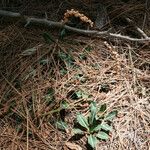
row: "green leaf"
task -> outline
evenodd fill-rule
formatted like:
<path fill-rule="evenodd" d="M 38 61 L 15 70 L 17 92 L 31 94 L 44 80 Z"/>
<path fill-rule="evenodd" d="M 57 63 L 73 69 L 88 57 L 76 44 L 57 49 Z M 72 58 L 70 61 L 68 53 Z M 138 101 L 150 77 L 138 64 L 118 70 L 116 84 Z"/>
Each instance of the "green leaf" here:
<path fill-rule="evenodd" d="M 67 58 L 67 54 L 63 52 L 59 52 L 59 58 L 63 59 L 61 60 L 66 60 Z"/>
<path fill-rule="evenodd" d="M 28 73 L 29 74 L 26 74 L 23 78 L 23 80 L 26 80 L 30 78 L 31 77 L 33 77 L 34 78 L 37 72 L 35 69 L 31 68 L 30 69 Z"/>
<path fill-rule="evenodd" d="M 57 121 L 56 123 L 56 127 L 61 130 L 66 131 L 66 130 L 68 127 L 66 123 L 62 121 Z"/>
<path fill-rule="evenodd" d="M 92 135 L 89 135 L 88 138 L 88 144 L 94 149 L 96 147 L 97 141 L 98 141 L 96 137 Z"/>
<path fill-rule="evenodd" d="M 82 98 L 82 91 L 78 90 L 80 91 L 75 92 L 75 94 L 76 94 L 78 98 Z"/>
<path fill-rule="evenodd" d="M 109 135 L 106 133 L 101 131 L 95 136 L 98 137 L 99 139 L 106 140 L 109 138 Z"/>
<path fill-rule="evenodd" d="M 43 33 L 43 37 L 48 44 L 52 44 L 50 43 L 55 42 L 54 38 L 49 34 L 47 33 Z"/>
<path fill-rule="evenodd" d="M 60 74 L 62 75 L 66 75 L 67 74 L 67 70 L 63 68 L 60 70 Z"/>
<path fill-rule="evenodd" d="M 85 49 L 85 51 L 86 51 L 90 52 L 92 49 L 92 47 L 91 46 L 87 46 Z"/>
<path fill-rule="evenodd" d="M 75 134 L 84 134 L 84 133 L 81 129 L 75 128 L 71 130 L 73 131 L 72 132 Z"/>
<path fill-rule="evenodd" d="M 105 130 L 106 131 L 112 131 L 112 127 L 105 123 L 101 124 L 101 129 Z"/>
<path fill-rule="evenodd" d="M 24 56 L 29 56 L 35 54 L 35 53 L 37 49 L 38 48 L 33 47 L 33 48 L 28 49 L 22 52 L 21 55 Z"/>
<path fill-rule="evenodd" d="M 80 54 L 79 57 L 81 60 L 86 60 L 87 58 L 88 57 L 84 54 Z"/>
<path fill-rule="evenodd" d="M 60 51 L 58 55 L 60 59 L 66 62 L 68 66 L 73 66 L 74 65 L 74 61 L 75 61 L 71 55 L 67 53 L 61 52 Z"/>
<path fill-rule="evenodd" d="M 49 104 L 53 101 L 55 100 L 54 93 L 55 95 L 55 90 L 53 88 L 49 88 L 45 96 L 45 101 L 46 99 L 47 104 Z"/>
<path fill-rule="evenodd" d="M 55 92 L 56 91 L 52 88 L 49 88 L 47 92 L 48 95 L 53 96 L 54 96 Z"/>
<path fill-rule="evenodd" d="M 97 132 L 101 130 L 102 126 L 101 128 L 101 124 L 98 125 L 94 128 L 91 130 Z"/>
<path fill-rule="evenodd" d="M 109 113 L 105 118 L 105 120 L 113 121 L 112 120 L 113 118 L 117 116 L 118 111 L 113 111 Z"/>
<path fill-rule="evenodd" d="M 76 73 L 75 78 L 77 78 L 80 82 L 85 83 L 87 81 L 87 77 L 85 76 L 81 73 L 77 74 Z M 90 95 L 86 94 L 83 93 L 82 97 L 84 98 L 88 98 L 89 96 Z M 85 95 L 85 96 L 84 97 L 84 95 Z"/>
<path fill-rule="evenodd" d="M 66 109 L 70 106 L 69 105 L 64 99 L 60 104 L 61 108 Z"/>
<path fill-rule="evenodd" d="M 84 99 L 86 99 L 90 96 L 88 94 L 84 93 L 82 93 L 82 98 Z"/>
<path fill-rule="evenodd" d="M 66 33 L 66 29 L 62 29 L 60 33 L 60 37 L 63 41 L 64 36 L 65 38 Z"/>
<path fill-rule="evenodd" d="M 88 130 L 89 130 L 89 126 L 86 116 L 85 118 L 82 114 L 78 114 L 77 116 L 77 120 L 80 125 Z"/>
<path fill-rule="evenodd" d="M 91 115 L 90 113 L 89 121 L 90 125 L 92 125 L 96 116 L 97 111 L 96 104 L 94 101 L 92 102 L 91 103 L 90 109 Z"/>
<path fill-rule="evenodd" d="M 80 90 L 76 91 L 75 93 L 77 97 L 78 98 L 82 98 L 86 99 L 90 96 L 89 95 Z"/>
<path fill-rule="evenodd" d="M 43 59 L 39 61 L 40 63 L 40 65 L 47 65 L 49 63 L 49 59 Z"/>
<path fill-rule="evenodd" d="M 100 113 L 103 113 L 105 110 L 106 112 L 107 106 L 108 105 L 104 104 L 102 105 L 101 106 L 99 110 Z"/>

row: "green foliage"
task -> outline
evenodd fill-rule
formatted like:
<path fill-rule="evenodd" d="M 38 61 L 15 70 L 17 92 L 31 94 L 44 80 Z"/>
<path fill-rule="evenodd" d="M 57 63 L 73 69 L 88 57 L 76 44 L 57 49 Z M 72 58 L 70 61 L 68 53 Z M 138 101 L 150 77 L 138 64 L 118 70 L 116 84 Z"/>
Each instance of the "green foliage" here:
<path fill-rule="evenodd" d="M 53 39 L 55 38 L 51 37 L 53 36 L 48 33 L 43 33 L 43 37 L 46 42 L 46 43 L 51 44 L 56 41 Z"/>
<path fill-rule="evenodd" d="M 117 111 L 113 111 L 109 113 L 105 118 L 105 120 L 112 121 L 113 118 L 117 115 Z"/>
<path fill-rule="evenodd" d="M 80 134 L 81 133 L 85 132 L 85 134 L 89 134 L 87 141 L 89 145 L 93 148 L 95 148 L 98 140 L 100 139 L 103 140 L 107 140 L 109 138 L 109 134 L 108 133 L 112 131 L 112 126 L 111 128 L 110 121 L 117 115 L 117 111 L 113 111 L 107 114 L 106 111 L 107 107 L 106 104 L 101 105 L 100 107 L 96 106 L 96 102 L 92 101 L 89 109 L 90 113 L 88 117 L 84 117 L 82 114 L 78 115 L 77 116 L 77 120 L 79 124 L 83 127 L 87 129 L 87 131 L 85 131 L 81 132 L 82 130 L 81 128 Z M 99 117 L 97 116 L 100 112 L 101 115 Z"/>
<path fill-rule="evenodd" d="M 78 114 L 77 116 L 77 120 L 80 125 L 88 130 L 89 130 L 89 126 L 87 118 L 82 115 L 83 114 Z"/>
<path fill-rule="evenodd" d="M 74 61 L 75 61 L 72 56 L 68 53 L 68 54 L 63 52 L 59 52 L 58 57 L 63 61 L 70 67 L 74 65 Z"/>
<path fill-rule="evenodd" d="M 70 91 L 68 94 L 69 97 L 73 100 L 77 100 L 83 98 L 84 99 L 88 99 L 89 98 L 89 94 L 86 93 L 81 90 L 76 90 L 78 91 Z"/>
<path fill-rule="evenodd" d="M 82 98 L 82 94 L 84 93 L 80 90 L 78 91 L 75 92 L 75 93 L 77 97 L 78 98 Z"/>
<path fill-rule="evenodd" d="M 91 50 L 92 52 L 92 47 L 90 45 L 86 47 L 85 50 L 86 51 L 90 52 Z"/>
<path fill-rule="evenodd" d="M 90 134 L 88 137 L 88 144 L 94 149 L 98 141 L 96 137 L 94 135 Z"/>
<path fill-rule="evenodd" d="M 101 92 L 108 93 L 110 90 L 110 86 L 107 84 L 101 84 L 100 87 L 99 92 Z"/>
<path fill-rule="evenodd" d="M 56 127 L 61 130 L 64 131 L 66 131 L 68 127 L 66 123 L 61 120 L 56 122 Z"/>
<path fill-rule="evenodd" d="M 60 74 L 63 76 L 67 74 L 67 70 L 63 68 L 60 70 Z"/>
<path fill-rule="evenodd" d="M 55 94 L 55 90 L 53 88 L 49 88 L 45 96 L 45 100 L 47 104 L 47 105 L 51 104 L 51 101 L 52 103 L 55 99 L 54 94 Z"/>
<path fill-rule="evenodd" d="M 29 79 L 30 78 L 34 78 L 37 72 L 37 70 L 31 67 L 28 71 L 27 74 L 25 74 L 24 78 L 23 76 L 23 81 L 25 81 Z"/>
<path fill-rule="evenodd" d="M 101 131 L 97 133 L 99 134 L 96 135 L 96 137 L 98 137 L 99 139 L 106 140 L 109 138 L 109 135 L 106 133 Z"/>
<path fill-rule="evenodd" d="M 88 78 L 81 73 L 77 74 L 76 73 L 75 78 L 78 79 L 81 83 L 85 83 L 86 82 Z"/>
<path fill-rule="evenodd" d="M 96 120 L 97 109 L 96 104 L 95 102 L 91 102 L 90 111 L 91 113 L 89 117 L 89 124 L 92 125 L 94 124 L 94 120 Z"/>
<path fill-rule="evenodd" d="M 89 95 L 80 90 L 76 92 L 75 92 L 78 98 L 81 98 L 86 99 L 90 96 Z"/>
<path fill-rule="evenodd" d="M 73 134 L 84 134 L 84 133 L 81 129 L 77 128 L 73 128 L 75 129 L 72 129 Z"/>
<path fill-rule="evenodd" d="M 73 136 L 74 135 L 86 135 L 87 139 L 87 143 L 94 149 L 95 148 L 98 141 L 99 140 L 105 140 L 109 139 L 109 132 L 113 131 L 112 130 L 112 128 L 111 124 L 114 117 L 116 117 L 117 113 L 117 111 L 116 110 L 108 113 L 106 112 L 107 108 L 106 104 L 104 104 L 99 107 L 97 106 L 95 101 L 92 101 L 89 108 L 89 115 L 87 116 L 82 115 L 84 114 L 78 113 L 77 116 L 77 124 L 75 125 L 78 125 L 77 128 L 72 129 Z M 60 122 L 59 125 L 60 130 L 65 129 L 66 125 L 63 124 L 65 123 Z M 80 98 L 82 94 L 79 91 L 78 95 Z M 63 127 L 61 128 L 60 128 L 60 124 Z"/>
<path fill-rule="evenodd" d="M 111 131 L 112 129 L 112 127 L 106 123 L 102 123 L 101 125 L 101 129 L 105 130 L 106 131 Z"/>
<path fill-rule="evenodd" d="M 66 109 L 70 106 L 69 105 L 64 99 L 62 102 L 61 100 L 60 106 L 62 109 Z"/>
<path fill-rule="evenodd" d="M 28 49 L 24 51 L 23 51 L 21 55 L 24 56 L 30 56 L 36 53 L 37 49 L 34 47 L 29 49 Z"/>
<path fill-rule="evenodd" d="M 107 108 L 106 104 L 105 104 L 101 105 L 101 106 L 99 110 L 100 114 L 101 113 L 105 112 Z"/>
<path fill-rule="evenodd" d="M 81 60 L 86 60 L 87 58 L 86 54 L 82 53 L 84 54 L 79 54 L 80 61 Z"/>
<path fill-rule="evenodd" d="M 66 31 L 66 29 L 62 29 L 60 33 L 60 38 L 62 41 L 67 34 Z"/>
<path fill-rule="evenodd" d="M 49 59 L 42 59 L 39 61 L 40 65 L 44 65 L 42 66 L 49 64 L 50 60 L 49 62 Z"/>

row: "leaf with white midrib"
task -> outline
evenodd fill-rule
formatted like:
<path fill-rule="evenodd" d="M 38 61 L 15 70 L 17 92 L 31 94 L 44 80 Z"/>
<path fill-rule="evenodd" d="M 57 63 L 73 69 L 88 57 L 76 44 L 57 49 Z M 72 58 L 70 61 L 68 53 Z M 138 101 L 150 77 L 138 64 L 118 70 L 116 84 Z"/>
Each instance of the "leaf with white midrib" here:
<path fill-rule="evenodd" d="M 66 130 L 68 127 L 66 123 L 62 121 L 58 121 L 56 122 L 56 126 L 59 130 L 60 129 L 64 131 L 66 131 Z"/>
<path fill-rule="evenodd" d="M 89 135 L 88 138 L 88 144 L 94 149 L 96 147 L 97 141 L 98 141 L 96 137 L 92 135 Z"/>
<path fill-rule="evenodd" d="M 101 131 L 95 136 L 99 138 L 99 139 L 106 140 L 109 138 L 109 135 L 106 133 L 102 131 Z"/>
<path fill-rule="evenodd" d="M 78 114 L 77 116 L 77 120 L 80 125 L 88 130 L 89 130 L 89 126 L 86 116 L 85 118 L 82 114 Z"/>
<path fill-rule="evenodd" d="M 100 106 L 99 112 L 101 113 L 105 112 L 107 108 L 106 104 L 104 104 Z"/>
<path fill-rule="evenodd" d="M 90 125 L 92 125 L 94 121 L 94 120 L 96 117 L 97 107 L 96 109 L 96 104 L 93 100 L 93 102 L 91 102 L 90 110 L 91 114 L 90 113 L 89 121 Z"/>
<path fill-rule="evenodd" d="M 113 121 L 112 120 L 115 116 L 116 118 L 117 113 L 116 109 L 115 111 L 110 112 L 105 118 L 105 120 Z"/>
<path fill-rule="evenodd" d="M 102 129 L 106 131 L 111 131 L 112 129 L 112 127 L 105 123 L 102 123 L 101 126 Z"/>
<path fill-rule="evenodd" d="M 102 127 L 101 128 L 101 124 L 98 125 L 91 130 L 94 131 L 96 131 L 94 132 L 100 131 Z"/>
<path fill-rule="evenodd" d="M 73 131 L 72 132 L 75 134 L 84 134 L 84 133 L 81 129 L 75 128 L 71 130 Z"/>

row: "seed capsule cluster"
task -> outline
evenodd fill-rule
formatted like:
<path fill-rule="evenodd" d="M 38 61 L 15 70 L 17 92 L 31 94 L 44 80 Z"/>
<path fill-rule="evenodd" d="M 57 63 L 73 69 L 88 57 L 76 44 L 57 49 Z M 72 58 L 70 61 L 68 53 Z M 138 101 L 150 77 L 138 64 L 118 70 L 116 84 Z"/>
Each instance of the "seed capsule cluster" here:
<path fill-rule="evenodd" d="M 80 18 L 81 21 L 85 23 L 89 24 L 90 27 L 93 27 L 94 23 L 87 17 L 83 14 L 79 13 L 79 11 L 76 11 L 73 9 L 69 10 L 68 9 L 64 15 L 64 17 L 62 21 L 63 23 L 67 23 L 68 22 L 70 17 L 76 17 Z"/>

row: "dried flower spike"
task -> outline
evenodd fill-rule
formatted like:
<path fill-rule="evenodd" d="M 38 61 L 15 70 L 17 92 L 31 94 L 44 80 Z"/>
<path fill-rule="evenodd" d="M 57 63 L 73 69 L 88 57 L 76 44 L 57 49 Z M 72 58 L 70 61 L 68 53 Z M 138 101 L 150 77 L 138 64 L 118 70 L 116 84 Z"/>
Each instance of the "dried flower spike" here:
<path fill-rule="evenodd" d="M 79 17 L 81 21 L 82 21 L 89 24 L 91 28 L 92 26 L 93 28 L 94 23 L 87 17 L 83 14 L 79 13 L 79 11 L 75 11 L 74 9 L 70 9 L 72 10 L 67 10 L 65 14 L 64 15 L 63 22 L 66 23 L 69 21 L 69 17 L 75 16 L 73 17 Z"/>

